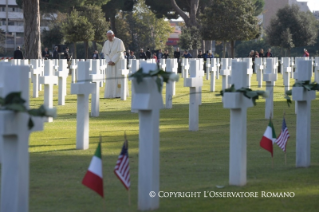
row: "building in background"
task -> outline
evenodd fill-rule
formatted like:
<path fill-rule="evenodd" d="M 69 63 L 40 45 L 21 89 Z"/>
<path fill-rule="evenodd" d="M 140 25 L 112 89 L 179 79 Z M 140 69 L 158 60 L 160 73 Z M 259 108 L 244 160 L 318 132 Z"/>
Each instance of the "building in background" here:
<path fill-rule="evenodd" d="M 174 48 L 178 47 L 178 44 L 179 38 L 181 34 L 181 27 L 184 23 L 184 21 L 179 19 L 173 19 L 175 20 L 170 20 L 170 23 L 171 27 L 174 27 L 174 32 L 170 33 L 170 35 L 166 43 L 166 45 L 171 46 L 175 47 Z"/>
<path fill-rule="evenodd" d="M 316 19 L 319 21 L 319 11 L 314 11 L 313 13 Z"/>
<path fill-rule="evenodd" d="M 24 27 L 23 10 L 16 5 L 16 0 L 0 0 L 0 29 L 1 29 L 5 32 L 6 36 L 6 38 L 5 42 L 0 44 L 4 47 L 5 51 L 10 50 L 16 49 L 17 46 L 23 46 L 24 40 Z M 48 29 L 48 25 L 51 20 L 53 19 L 51 15 L 46 15 L 41 18 L 41 32 L 44 28 Z M 54 18 L 57 15 L 53 15 Z"/>

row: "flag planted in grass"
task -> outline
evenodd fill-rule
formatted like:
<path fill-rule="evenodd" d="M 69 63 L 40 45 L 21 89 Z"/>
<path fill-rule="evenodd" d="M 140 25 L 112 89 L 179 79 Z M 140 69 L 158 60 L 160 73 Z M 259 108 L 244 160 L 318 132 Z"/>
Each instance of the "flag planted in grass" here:
<path fill-rule="evenodd" d="M 102 164 L 101 153 L 101 142 L 99 142 L 98 146 L 92 159 L 87 172 L 83 179 L 82 184 L 93 190 L 97 193 L 102 197 L 104 197 L 103 186 Z"/>
<path fill-rule="evenodd" d="M 114 172 L 115 174 L 122 183 L 127 190 L 129 190 L 130 186 L 130 172 L 128 152 L 128 142 L 126 138 L 125 139 L 125 140 L 120 154 L 118 158 L 117 163 L 114 169 Z"/>
<path fill-rule="evenodd" d="M 283 118 L 282 126 L 280 135 L 278 137 L 276 140 L 276 144 L 285 152 L 286 152 L 286 148 L 287 142 L 290 137 L 289 133 L 285 120 L 285 118 Z"/>
<path fill-rule="evenodd" d="M 271 118 L 269 121 L 269 125 L 268 125 L 260 142 L 260 146 L 271 153 L 272 157 L 273 155 L 273 144 L 276 140 L 276 136 L 272 121 L 271 122 Z"/>

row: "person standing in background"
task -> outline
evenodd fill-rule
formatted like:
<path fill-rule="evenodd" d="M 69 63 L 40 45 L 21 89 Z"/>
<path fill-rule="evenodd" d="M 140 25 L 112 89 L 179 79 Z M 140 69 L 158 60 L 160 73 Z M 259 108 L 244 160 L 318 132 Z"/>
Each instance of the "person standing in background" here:
<path fill-rule="evenodd" d="M 266 52 L 266 57 L 273 57 L 272 52 L 271 54 L 271 49 L 269 47 L 267 54 Z"/>
<path fill-rule="evenodd" d="M 42 58 L 46 60 L 48 60 L 50 56 L 50 54 L 47 47 L 45 47 L 44 51 L 42 53 Z"/>
<path fill-rule="evenodd" d="M 20 46 L 18 46 L 16 50 L 14 52 L 14 59 L 24 59 L 22 51 L 20 50 Z"/>
<path fill-rule="evenodd" d="M 168 59 L 169 57 L 168 50 L 164 50 L 166 51 L 164 52 L 163 57 L 164 59 Z"/>
<path fill-rule="evenodd" d="M 140 51 L 139 55 L 139 59 L 143 59 L 147 60 L 147 57 L 144 51 L 143 52 L 143 48 L 141 48 Z"/>
<path fill-rule="evenodd" d="M 161 49 L 160 48 L 157 56 L 157 60 L 159 60 L 163 58 L 163 54 Z"/>
<path fill-rule="evenodd" d="M 133 51 L 130 51 L 130 54 L 129 59 L 136 59 L 136 56 L 135 56 Z"/>
<path fill-rule="evenodd" d="M 264 51 L 265 50 L 261 49 L 260 48 L 259 57 L 260 58 L 264 57 Z"/>
<path fill-rule="evenodd" d="M 148 47 L 146 53 L 147 59 L 150 59 L 151 57 L 151 53 L 149 48 Z"/>
<path fill-rule="evenodd" d="M 95 50 L 93 54 L 92 59 L 99 59 L 99 55 L 97 50 Z"/>
<path fill-rule="evenodd" d="M 308 51 L 306 50 L 308 49 L 304 49 L 304 55 L 302 56 L 307 57 L 311 56 L 310 55 Z"/>
<path fill-rule="evenodd" d="M 179 63 L 180 56 L 181 56 L 179 47 L 178 46 L 175 52 L 174 50 L 174 59 L 175 57 L 178 61 Z"/>
<path fill-rule="evenodd" d="M 67 59 L 68 63 L 70 61 L 71 57 L 69 51 L 69 47 L 66 47 L 64 54 L 64 59 Z"/>
<path fill-rule="evenodd" d="M 53 59 L 59 59 L 58 46 L 55 46 L 55 49 L 53 53 Z"/>

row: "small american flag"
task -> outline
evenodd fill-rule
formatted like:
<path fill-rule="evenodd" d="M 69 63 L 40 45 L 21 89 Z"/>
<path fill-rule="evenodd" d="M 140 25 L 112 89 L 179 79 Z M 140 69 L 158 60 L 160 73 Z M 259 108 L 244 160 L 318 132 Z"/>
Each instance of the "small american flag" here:
<path fill-rule="evenodd" d="M 128 147 L 128 142 L 125 135 L 125 140 L 120 154 L 118 158 L 117 163 L 114 169 L 114 172 L 115 174 L 125 187 L 128 191 L 130 187 L 130 177 L 129 166 Z"/>
<path fill-rule="evenodd" d="M 281 133 L 280 134 L 276 140 L 276 144 L 285 152 L 286 150 L 286 146 L 287 142 L 290 137 L 288 129 L 286 125 L 285 118 L 283 118 Z"/>

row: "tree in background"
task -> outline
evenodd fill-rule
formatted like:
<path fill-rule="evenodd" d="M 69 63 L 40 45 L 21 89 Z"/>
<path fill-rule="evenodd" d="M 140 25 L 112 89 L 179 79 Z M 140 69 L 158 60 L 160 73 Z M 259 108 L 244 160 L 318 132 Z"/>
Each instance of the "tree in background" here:
<path fill-rule="evenodd" d="M 39 0 L 24 0 L 22 1 L 22 5 L 24 12 L 23 14 L 24 18 L 24 36 L 25 58 L 30 59 L 38 59 L 42 58 L 41 49 L 40 23 L 40 13 Z"/>
<path fill-rule="evenodd" d="M 259 37 L 260 33 L 260 27 L 258 24 L 258 20 L 255 16 L 255 7 L 250 0 L 214 0 L 211 6 L 206 8 L 203 15 L 201 15 L 201 25 L 202 23 L 201 33 L 204 40 L 220 40 L 225 41 L 229 40 L 231 43 L 231 57 L 234 57 L 234 45 L 236 40 L 249 40 L 254 39 Z M 225 57 L 225 44 L 224 47 L 224 53 L 223 57 Z"/>
<path fill-rule="evenodd" d="M 121 11 L 122 13 L 127 12 L 132 12 L 134 4 L 138 1 L 136 0 L 110 0 L 108 3 L 103 5 L 102 8 L 102 9 L 105 14 L 106 21 L 110 22 L 111 28 L 115 35 L 119 34 L 118 33 L 117 30 L 117 26 L 120 27 L 122 27 L 116 24 L 117 23 L 116 18 L 117 14 Z"/>
<path fill-rule="evenodd" d="M 198 31 L 196 27 L 182 27 L 182 31 L 180 37 L 178 45 L 179 45 L 181 49 L 188 50 L 198 49 L 201 47 L 201 43 L 202 39 L 201 36 L 200 31 Z M 195 56 L 194 54 L 193 56 Z"/>
<path fill-rule="evenodd" d="M 52 45 L 57 45 L 62 43 L 63 41 L 64 36 L 61 29 L 61 26 L 56 24 L 52 24 L 49 29 L 49 30 L 44 29 L 42 32 L 42 44 L 50 49 L 52 48 Z"/>
<path fill-rule="evenodd" d="M 170 33 L 173 32 L 173 27 L 171 27 L 169 22 L 164 20 L 164 18 L 158 19 L 154 13 L 151 12 L 143 0 L 138 0 L 138 3 L 134 7 L 134 11 L 126 16 L 127 21 L 130 27 L 130 31 L 135 48 L 134 49 L 136 50 L 140 48 L 160 49 L 164 49 Z"/>
<path fill-rule="evenodd" d="M 101 7 L 96 6 L 92 5 L 87 5 L 80 14 L 82 16 L 86 17 L 88 21 L 92 26 L 92 28 L 94 31 L 94 35 L 92 39 L 93 43 L 93 49 L 95 46 L 95 50 L 97 48 L 96 46 L 96 42 L 100 41 L 104 41 L 106 38 L 106 33 L 108 28 L 109 28 L 108 24 L 105 19 L 104 14 L 102 11 Z M 88 42 L 92 40 L 85 40 L 84 43 L 86 48 L 85 49 L 86 54 L 85 58 L 88 59 L 88 49 L 89 47 Z"/>
<path fill-rule="evenodd" d="M 115 35 L 115 36 L 120 38 L 123 42 L 125 46 L 125 49 L 130 49 L 132 44 L 132 37 L 130 33 L 130 26 L 127 21 L 126 15 L 122 12 L 119 12 L 115 20 L 117 28 L 117 32 Z"/>
<path fill-rule="evenodd" d="M 62 25 L 62 31 L 65 37 L 66 41 L 67 41 L 74 44 L 74 57 L 76 60 L 76 42 L 78 42 L 83 41 L 81 42 L 89 41 L 94 39 L 94 31 L 91 23 L 89 23 L 86 17 L 82 16 L 80 16 L 79 12 L 74 9 L 68 16 L 66 20 Z"/>
<path fill-rule="evenodd" d="M 0 30 L 0 45 L 1 43 L 0 48 L 0 52 L 1 54 L 4 50 L 3 45 L 4 47 L 5 37 L 5 31 L 1 29 Z"/>
<path fill-rule="evenodd" d="M 266 31 L 268 35 L 268 41 L 270 45 L 275 46 L 282 47 L 289 51 L 290 56 L 290 49 L 293 47 L 307 46 L 315 44 L 316 42 L 318 30 L 318 22 L 315 18 L 311 12 L 301 12 L 297 5 L 292 5 L 278 10 L 276 17 L 272 19 L 269 26 Z"/>

